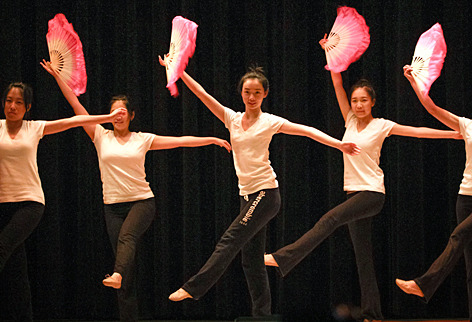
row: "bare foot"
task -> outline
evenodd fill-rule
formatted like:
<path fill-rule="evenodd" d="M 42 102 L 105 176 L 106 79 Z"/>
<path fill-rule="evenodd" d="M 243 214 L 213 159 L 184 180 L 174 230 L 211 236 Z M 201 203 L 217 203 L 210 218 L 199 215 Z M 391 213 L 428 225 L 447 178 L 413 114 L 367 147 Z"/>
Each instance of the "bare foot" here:
<path fill-rule="evenodd" d="M 119 273 L 115 272 L 111 276 L 107 275 L 105 279 L 103 280 L 103 284 L 106 286 L 115 288 L 116 289 L 122 288 L 121 287 L 122 276 Z"/>
<path fill-rule="evenodd" d="M 400 279 L 396 279 L 396 283 L 399 288 L 404 292 L 408 294 L 412 294 L 420 297 L 424 297 L 424 295 L 422 291 L 415 281 L 413 280 L 405 281 Z"/>
<path fill-rule="evenodd" d="M 181 288 L 180 289 L 176 291 L 169 296 L 169 300 L 174 301 L 181 301 L 188 298 L 193 298 L 188 292 Z"/>
<path fill-rule="evenodd" d="M 266 266 L 273 266 L 277 267 L 279 266 L 275 260 L 272 254 L 265 254 L 264 257 L 264 261 Z"/>

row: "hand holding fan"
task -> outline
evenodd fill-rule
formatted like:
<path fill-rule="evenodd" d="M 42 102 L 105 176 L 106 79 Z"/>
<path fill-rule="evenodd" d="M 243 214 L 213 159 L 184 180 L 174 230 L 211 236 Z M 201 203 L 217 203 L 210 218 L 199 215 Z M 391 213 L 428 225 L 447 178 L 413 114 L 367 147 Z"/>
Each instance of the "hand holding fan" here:
<path fill-rule="evenodd" d="M 368 47 L 370 43 L 369 27 L 366 25 L 365 20 L 354 8 L 344 6 L 337 9 L 337 17 L 326 41 L 324 45 L 327 61 L 326 69 L 335 72 L 341 72 L 346 70 L 350 64 L 358 60 Z"/>
<path fill-rule="evenodd" d="M 188 63 L 189 58 L 193 56 L 196 45 L 197 24 L 180 16 L 176 16 L 172 22 L 172 29 L 169 53 L 165 56 L 164 60 L 166 68 L 167 79 L 168 83 L 166 87 L 168 88 L 172 96 L 178 96 L 178 90 L 175 83 L 182 75 Z"/>
<path fill-rule="evenodd" d="M 86 89 L 87 77 L 86 73 L 84 57 L 82 48 L 82 44 L 76 32 L 63 14 L 59 13 L 53 19 L 48 22 L 48 32 L 46 36 L 50 55 L 51 66 L 55 71 L 77 96 L 84 93 Z"/>
<path fill-rule="evenodd" d="M 432 83 L 439 77 L 444 61 L 446 55 L 447 49 L 441 26 L 438 22 L 427 31 L 422 34 L 419 39 L 415 48 L 413 59 L 411 64 L 412 70 L 412 74 L 416 81 L 420 89 L 424 94 L 428 94 Z"/>

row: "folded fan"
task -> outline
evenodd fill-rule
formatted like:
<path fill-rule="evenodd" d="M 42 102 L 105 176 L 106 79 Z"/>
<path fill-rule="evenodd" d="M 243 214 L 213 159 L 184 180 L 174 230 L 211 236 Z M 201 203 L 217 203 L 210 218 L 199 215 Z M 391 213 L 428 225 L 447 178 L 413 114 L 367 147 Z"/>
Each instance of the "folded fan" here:
<path fill-rule="evenodd" d="M 325 50 L 327 61 L 326 69 L 335 72 L 341 72 L 346 70 L 350 64 L 358 60 L 368 47 L 370 43 L 369 27 L 366 24 L 365 20 L 354 8 L 344 6 L 337 8 L 337 17 L 330 32 L 325 45 Z"/>
<path fill-rule="evenodd" d="M 447 48 L 440 23 L 437 23 L 421 35 L 416 45 L 411 65 L 412 69 L 412 74 L 416 81 L 420 89 L 423 93 L 428 94 L 432 84 L 439 76 L 446 56 Z"/>
<path fill-rule="evenodd" d="M 196 45 L 197 24 L 180 16 L 176 16 L 172 22 L 172 29 L 169 53 L 164 59 L 166 64 L 167 86 L 172 96 L 178 96 L 178 90 L 175 83 L 182 75 L 188 63 L 189 58 L 193 56 Z"/>
<path fill-rule="evenodd" d="M 53 19 L 48 22 L 48 32 L 46 36 L 50 56 L 51 66 L 63 80 L 73 91 L 77 96 L 84 93 L 86 89 L 87 79 L 82 44 L 77 33 L 74 30 L 72 25 L 63 14 L 59 13 Z"/>

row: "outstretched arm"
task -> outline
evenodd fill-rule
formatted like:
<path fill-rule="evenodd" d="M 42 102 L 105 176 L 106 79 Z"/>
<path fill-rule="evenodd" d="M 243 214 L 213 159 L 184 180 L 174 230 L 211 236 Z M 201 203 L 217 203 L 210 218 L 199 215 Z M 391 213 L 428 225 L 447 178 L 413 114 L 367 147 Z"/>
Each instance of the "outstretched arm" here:
<path fill-rule="evenodd" d="M 54 70 L 51 66 L 51 63 L 44 60 L 40 63 L 42 67 L 49 73 L 54 77 L 62 92 L 64 96 L 69 103 L 72 107 L 76 115 L 90 115 L 85 108 L 80 102 L 77 97 L 70 88 L 59 76 Z M 94 140 L 95 125 L 85 125 L 83 127 L 86 132 L 91 139 Z"/>
<path fill-rule="evenodd" d="M 341 151 L 350 155 L 355 155 L 359 154 L 361 149 L 357 144 L 350 142 L 343 142 L 336 139 L 315 128 L 287 121 L 279 128 L 279 133 L 283 133 L 292 135 L 305 136 L 310 138 L 321 143 L 340 150 Z"/>
<path fill-rule="evenodd" d="M 389 135 L 395 135 L 413 137 L 420 138 L 443 139 L 463 139 L 461 134 L 457 131 L 443 130 L 433 129 L 425 127 L 417 127 L 407 126 L 395 124 L 391 130 Z"/>
<path fill-rule="evenodd" d="M 436 105 L 428 95 L 421 92 L 412 74 L 412 67 L 408 65 L 403 66 L 404 75 L 409 81 L 420 101 L 427 111 L 441 122 L 450 128 L 456 131 L 460 131 L 459 122 L 459 117 L 440 107 Z"/>
<path fill-rule="evenodd" d="M 206 137 L 184 136 L 179 137 L 163 136 L 156 136 L 153 141 L 150 149 L 155 150 L 170 149 L 180 147 L 197 147 L 209 145 L 214 144 L 225 148 L 229 152 L 231 152 L 231 145 L 225 140 L 214 137 Z"/>
<path fill-rule="evenodd" d="M 331 71 L 331 77 L 335 91 L 337 100 L 342 114 L 345 121 L 351 108 L 348 97 L 345 90 L 343 86 L 342 76 L 341 73 L 338 73 Z M 325 49 L 325 44 L 327 41 L 327 35 L 325 34 L 324 38 L 319 41 L 322 48 Z"/>
<path fill-rule="evenodd" d="M 205 91 L 203 87 L 192 78 L 184 71 L 181 78 L 186 85 L 218 119 L 224 123 L 224 106 L 221 104 L 213 97 Z M 159 61 L 162 66 L 166 66 L 164 60 L 159 56 Z"/>
<path fill-rule="evenodd" d="M 43 134 L 46 135 L 61 132 L 74 127 L 92 125 L 103 123 L 113 122 L 115 119 L 125 117 L 126 115 L 126 108 L 120 108 L 115 110 L 111 114 L 103 115 L 78 115 L 68 118 L 51 121 L 46 122 Z"/>

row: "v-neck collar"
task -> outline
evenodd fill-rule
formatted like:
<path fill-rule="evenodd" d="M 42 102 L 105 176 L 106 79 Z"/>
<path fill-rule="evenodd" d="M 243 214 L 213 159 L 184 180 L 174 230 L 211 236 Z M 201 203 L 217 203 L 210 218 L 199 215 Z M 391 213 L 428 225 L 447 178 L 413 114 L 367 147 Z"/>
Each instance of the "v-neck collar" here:
<path fill-rule="evenodd" d="M 260 119 L 262 115 L 262 113 L 258 116 L 256 120 L 246 129 L 244 129 L 243 124 L 243 120 L 244 116 L 246 113 L 245 111 L 242 115 L 241 120 L 240 118 L 241 128 L 243 132 L 247 132 L 252 128 L 253 128 L 256 123 L 259 122 Z"/>
<path fill-rule="evenodd" d="M 366 130 L 370 125 L 373 121 L 374 123 L 375 118 L 373 118 L 363 129 L 359 131 L 358 127 L 359 121 L 359 120 L 358 118 L 355 126 L 356 133 L 360 134 Z"/>
<path fill-rule="evenodd" d="M 11 136 L 9 132 L 8 131 L 8 126 L 6 121 L 5 120 L 5 125 L 6 133 L 9 139 L 13 141 L 17 139 L 20 134 L 20 133 L 23 129 L 25 123 L 24 120 L 23 120 L 21 125 L 18 131 L 13 138 Z"/>
<path fill-rule="evenodd" d="M 133 132 L 131 132 L 129 137 L 127 141 L 122 143 L 122 142 L 119 141 L 117 137 L 113 134 L 113 136 L 116 142 L 121 146 L 125 146 L 132 140 L 133 136 Z"/>

